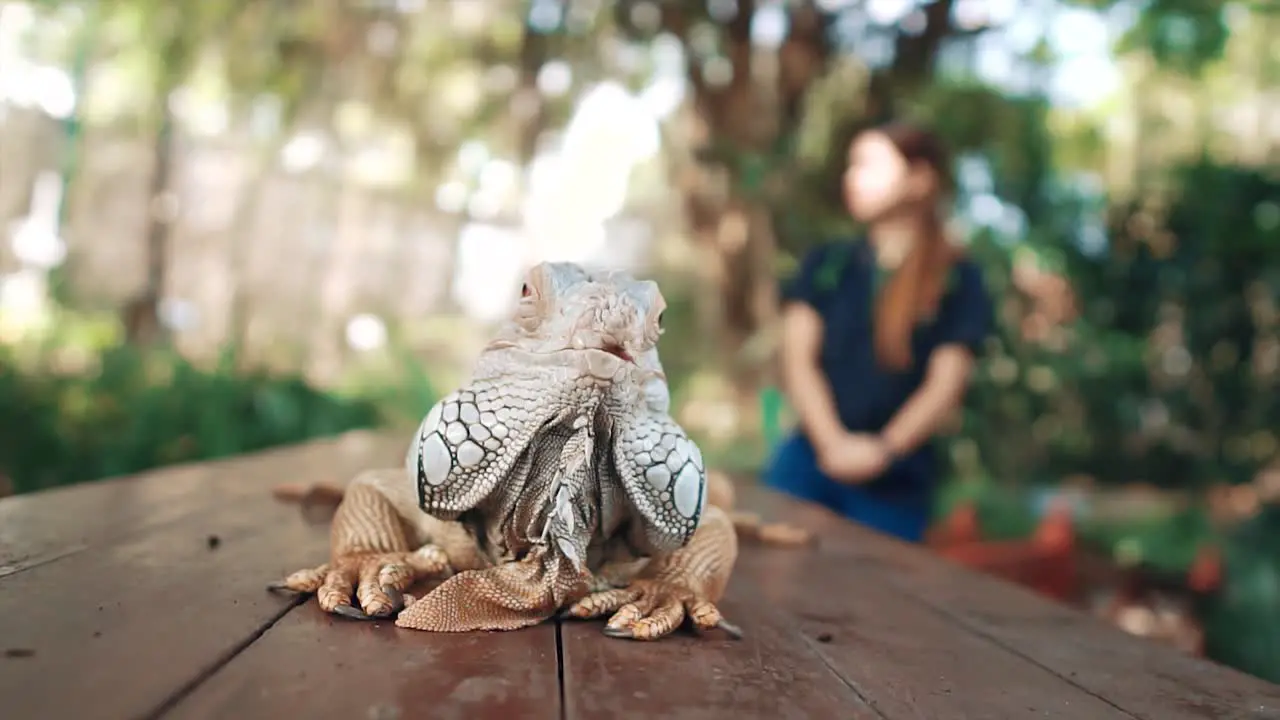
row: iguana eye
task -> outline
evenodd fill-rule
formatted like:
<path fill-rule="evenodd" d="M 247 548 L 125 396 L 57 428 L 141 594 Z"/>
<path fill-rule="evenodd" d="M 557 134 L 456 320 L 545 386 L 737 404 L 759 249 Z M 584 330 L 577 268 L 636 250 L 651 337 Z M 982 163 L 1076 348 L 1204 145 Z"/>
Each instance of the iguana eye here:
<path fill-rule="evenodd" d="M 529 297 L 532 293 L 531 289 L 527 283 L 522 285 L 521 294 L 522 297 Z"/>
<path fill-rule="evenodd" d="M 663 323 L 664 316 L 665 314 L 665 310 L 661 312 L 660 312 L 657 319 L 659 325 L 661 326 Z"/>

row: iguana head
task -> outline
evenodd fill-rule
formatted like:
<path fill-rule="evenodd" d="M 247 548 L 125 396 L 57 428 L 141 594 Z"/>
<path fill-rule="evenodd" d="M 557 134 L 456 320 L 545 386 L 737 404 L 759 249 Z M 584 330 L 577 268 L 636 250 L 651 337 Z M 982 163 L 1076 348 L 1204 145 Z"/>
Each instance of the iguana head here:
<path fill-rule="evenodd" d="M 511 317 L 500 327 L 485 353 L 500 353 L 507 363 L 518 360 L 536 365 L 554 364 L 598 382 L 635 383 L 664 413 L 667 409 L 665 377 L 656 351 L 666 304 L 656 282 L 636 279 L 621 271 L 587 269 L 574 263 L 545 262 L 532 267 L 523 278 L 519 300 Z"/>

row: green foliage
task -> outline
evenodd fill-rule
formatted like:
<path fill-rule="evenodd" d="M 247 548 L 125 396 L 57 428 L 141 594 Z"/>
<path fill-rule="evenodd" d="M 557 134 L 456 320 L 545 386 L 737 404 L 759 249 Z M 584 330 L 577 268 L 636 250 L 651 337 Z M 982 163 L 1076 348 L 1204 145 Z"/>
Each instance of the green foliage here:
<path fill-rule="evenodd" d="M 1113 251 L 1097 258 L 1066 248 L 1071 278 L 1081 298 L 1089 298 L 1078 332 L 1077 353 L 1105 358 L 1106 372 L 1072 382 L 1088 404 L 1085 418 L 1092 435 L 1087 454 L 1072 461 L 1076 469 L 1109 480 L 1143 478 L 1166 486 L 1204 486 L 1215 481 L 1246 482 L 1275 452 L 1274 428 L 1280 420 L 1280 399 L 1267 390 L 1276 373 L 1266 370 L 1270 325 L 1265 310 L 1280 293 L 1280 246 L 1274 225 L 1257 222 L 1280 194 L 1280 184 L 1253 170 L 1215 166 L 1204 160 L 1174 173 L 1173 190 L 1163 222 L 1152 208 L 1121 208 L 1111 228 Z"/>
<path fill-rule="evenodd" d="M 1117 49 L 1122 52 L 1145 48 L 1162 67 L 1181 73 L 1196 75 L 1211 61 L 1221 57 L 1230 34 L 1224 16 L 1224 3 L 1211 0 L 1152 0 L 1143 11 L 1134 27 L 1121 41 Z"/>
<path fill-rule="evenodd" d="M 363 373 L 356 375 L 343 387 L 347 394 L 364 399 L 378 407 L 387 423 L 399 425 L 408 424 L 416 426 L 441 396 L 422 362 L 406 349 L 392 353 L 396 367 L 385 367 L 380 364 Z"/>
<path fill-rule="evenodd" d="M 1280 607 L 1280 560 L 1273 549 L 1280 547 L 1280 507 L 1270 506 L 1233 534 L 1225 556 L 1226 588 L 1209 603 L 1206 620 L 1207 653 L 1221 662 L 1274 682 L 1280 682 Z"/>
<path fill-rule="evenodd" d="M 213 370 L 201 370 L 175 354 L 120 346 L 100 354 L 96 373 L 60 374 L 43 370 L 23 370 L 14 362 L 12 352 L 0 356 L 0 453 L 0 471 L 10 475 L 21 492 L 130 473 L 170 463 L 218 458 L 379 424 L 381 414 L 370 400 L 337 397 L 318 391 L 299 378 L 235 372 L 235 357 L 228 352 Z"/>

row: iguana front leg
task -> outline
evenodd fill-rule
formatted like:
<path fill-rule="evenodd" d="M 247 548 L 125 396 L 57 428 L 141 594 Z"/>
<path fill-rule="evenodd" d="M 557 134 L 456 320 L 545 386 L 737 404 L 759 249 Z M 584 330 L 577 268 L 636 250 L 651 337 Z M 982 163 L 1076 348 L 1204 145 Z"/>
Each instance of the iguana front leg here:
<path fill-rule="evenodd" d="M 742 632 L 724 619 L 716 605 L 723 596 L 738 550 L 735 528 L 729 516 L 718 507 L 708 506 L 694 535 L 686 546 L 652 559 L 626 587 L 594 593 L 574 604 L 566 611 L 565 616 L 587 619 L 613 613 L 606 625 L 605 633 L 615 637 L 652 640 L 668 635 L 682 625 L 687 617 L 697 629 L 721 628 L 738 638 Z"/>
<path fill-rule="evenodd" d="M 403 608 L 402 596 L 416 581 L 488 564 L 460 525 L 438 521 L 416 509 L 412 485 L 401 469 L 367 471 L 355 478 L 344 493 L 333 518 L 330 536 L 330 561 L 318 567 L 299 570 L 270 588 L 318 595 L 319 606 L 327 612 L 360 619 L 390 616 Z"/>
<path fill-rule="evenodd" d="M 497 391 L 481 385 L 445 399 L 445 408 L 462 407 L 424 422 L 410 456 L 410 467 L 418 466 L 423 506 L 432 513 L 449 513 L 470 509 L 467 502 L 482 502 L 497 484 L 495 476 L 485 474 L 486 461 L 521 479 L 538 472 L 554 473 L 544 501 L 535 493 L 521 494 L 521 486 L 509 481 L 504 491 L 518 495 L 516 517 L 544 518 L 540 535 L 525 538 L 526 526 L 509 535 L 518 542 L 519 559 L 454 575 L 422 599 L 413 602 L 397 617 L 396 626 L 440 632 L 515 629 L 537 624 L 553 616 L 557 609 L 587 594 L 591 577 L 585 562 L 590 523 L 582 491 L 592 476 L 593 439 L 588 415 L 552 416 L 551 424 L 566 420 L 574 433 L 559 450 L 558 459 L 543 455 L 538 448 L 524 457 L 518 455 L 520 439 L 529 437 L 528 413 L 509 413 Z M 466 432 L 452 431 L 453 438 L 472 437 L 475 427 L 486 428 L 484 412 L 469 412 L 472 401 L 481 407 L 499 407 L 513 429 L 505 434 L 516 440 L 501 452 L 474 462 L 482 470 L 476 473 L 457 459 L 457 453 L 438 451 L 450 440 L 450 422 L 463 426 L 471 416 L 473 424 Z M 501 525 L 490 525 L 490 534 L 502 533 Z M 481 512 L 503 515 L 490 505 Z M 514 384 L 507 396 L 517 395 L 521 388 Z M 531 397 L 525 406 L 538 406 Z"/>

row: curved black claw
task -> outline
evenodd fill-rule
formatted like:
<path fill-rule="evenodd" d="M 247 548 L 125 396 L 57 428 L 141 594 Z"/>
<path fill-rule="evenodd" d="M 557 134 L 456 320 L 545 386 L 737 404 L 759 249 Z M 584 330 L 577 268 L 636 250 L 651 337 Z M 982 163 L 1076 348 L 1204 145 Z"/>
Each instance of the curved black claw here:
<path fill-rule="evenodd" d="M 632 639 L 635 637 L 632 629 L 628 627 L 613 627 L 606 625 L 603 630 L 603 634 L 610 637 L 628 639 Z"/>
<path fill-rule="evenodd" d="M 392 607 L 390 611 L 387 615 L 394 616 L 404 609 L 405 605 L 403 593 L 397 589 L 392 587 L 382 586 L 383 591 L 391 601 Z"/>
<path fill-rule="evenodd" d="M 294 595 L 300 595 L 302 593 L 289 587 L 288 585 L 283 582 L 278 581 L 267 584 L 267 590 L 274 593 Z"/>
<path fill-rule="evenodd" d="M 744 634 L 741 628 L 721 618 L 716 626 L 718 627 L 735 640 L 743 639 Z"/>
<path fill-rule="evenodd" d="M 358 620 L 372 620 L 376 618 L 350 605 L 339 605 L 333 609 L 333 613 L 346 617 Z"/>

